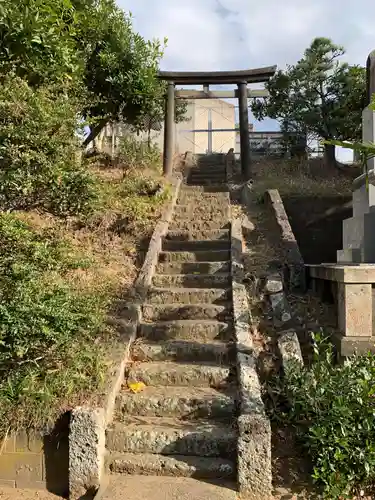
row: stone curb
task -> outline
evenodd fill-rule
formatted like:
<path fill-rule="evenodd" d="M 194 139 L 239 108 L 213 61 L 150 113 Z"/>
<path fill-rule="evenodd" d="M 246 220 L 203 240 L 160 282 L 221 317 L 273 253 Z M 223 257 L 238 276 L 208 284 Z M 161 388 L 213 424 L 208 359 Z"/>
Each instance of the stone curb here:
<path fill-rule="evenodd" d="M 290 306 L 284 290 L 283 281 L 282 277 L 280 273 L 272 272 L 266 278 L 264 288 L 265 292 L 268 296 L 273 314 L 275 327 L 284 328 L 279 332 L 279 336 L 277 341 L 283 369 L 284 373 L 297 362 L 303 365 L 303 360 L 300 345 L 296 331 L 292 328 L 285 329 L 285 326 L 292 320 L 292 314 Z"/>
<path fill-rule="evenodd" d="M 292 329 L 281 332 L 278 341 L 278 347 L 280 354 L 283 370 L 285 374 L 289 369 L 296 365 L 296 362 L 302 366 L 304 365 L 301 349 L 297 334 L 294 329 Z"/>
<path fill-rule="evenodd" d="M 305 291 L 306 287 L 305 270 L 304 262 L 296 240 L 294 235 L 279 192 L 276 189 L 266 190 L 265 197 L 265 201 L 272 209 L 281 234 L 281 238 L 285 253 L 289 274 L 289 286 L 291 290 L 296 290 Z"/>
<path fill-rule="evenodd" d="M 124 378 L 125 367 L 130 358 L 130 347 L 136 338 L 138 325 L 142 318 L 142 305 L 152 280 L 161 247 L 163 236 L 167 233 L 179 193 L 181 185 L 181 177 L 176 176 L 172 181 L 172 198 L 155 228 L 151 238 L 145 260 L 135 283 L 133 296 L 134 301 L 128 308 L 132 311 L 133 319 L 129 326 L 127 340 L 124 353 L 112 379 L 109 390 L 102 407 L 97 408 L 89 407 L 76 407 L 72 412 L 69 433 L 69 500 L 77 500 L 88 493 L 97 491 L 96 499 L 105 486 L 105 469 L 104 465 L 105 451 L 105 433 L 107 426 L 112 422 L 116 398 L 121 388 Z"/>
<path fill-rule="evenodd" d="M 246 290 L 243 284 L 244 268 L 242 260 L 242 227 L 240 219 L 234 219 L 231 226 L 231 252 L 233 308 L 234 318 L 234 326 L 236 342 L 237 373 L 239 390 L 239 408 L 238 429 L 239 433 L 237 445 L 237 475 L 238 489 L 240 493 L 250 499 L 267 499 L 272 497 L 271 439 L 271 429 L 269 420 L 266 415 L 261 395 L 261 388 L 256 368 L 257 362 L 250 334 L 250 318 Z"/>

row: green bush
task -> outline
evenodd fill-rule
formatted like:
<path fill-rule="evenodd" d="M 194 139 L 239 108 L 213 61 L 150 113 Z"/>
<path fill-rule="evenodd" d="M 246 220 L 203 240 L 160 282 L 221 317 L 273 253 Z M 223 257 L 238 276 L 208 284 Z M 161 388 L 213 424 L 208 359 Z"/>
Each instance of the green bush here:
<path fill-rule="evenodd" d="M 88 355 L 90 345 L 104 321 L 104 301 L 102 297 L 95 297 L 74 290 L 64 277 L 68 270 L 88 265 L 85 260 L 76 258 L 69 247 L 49 233 L 37 234 L 12 214 L 1 214 L 0 219 L 0 421 L 0 430 L 12 425 L 29 425 L 35 422 L 32 412 L 36 415 L 44 415 L 38 403 L 51 404 L 52 399 L 65 393 L 55 394 L 50 384 L 46 384 L 46 378 L 53 379 L 52 387 L 57 386 L 62 389 L 61 379 L 65 380 L 64 369 L 70 370 L 71 382 L 75 377 L 88 384 L 93 383 L 83 370 L 81 374 L 76 372 L 77 368 L 81 371 L 81 355 Z M 45 415 L 54 408 L 45 408 Z M 82 383 L 75 388 L 78 393 Z M 51 392 L 42 392 L 42 387 Z M 94 364 L 99 361 L 92 358 Z"/>
<path fill-rule="evenodd" d="M 129 170 L 136 169 L 148 168 L 152 167 L 158 169 L 161 167 L 161 154 L 157 145 L 147 140 L 141 140 L 133 135 L 129 135 L 122 138 L 119 147 L 119 160 L 123 167 L 124 173 Z"/>
<path fill-rule="evenodd" d="M 295 366 L 288 370 L 282 383 L 282 391 L 288 404 L 288 412 L 282 416 L 295 425 L 299 439 L 311 458 L 314 469 L 313 480 L 322 487 L 325 498 L 347 498 L 361 490 L 367 490 L 374 486 L 375 476 L 375 356 L 371 354 L 352 358 L 343 364 L 336 365 L 331 347 L 325 340 L 317 336 L 314 361 L 310 369 Z"/>
<path fill-rule="evenodd" d="M 96 197 L 95 182 L 81 164 L 77 139 L 75 135 L 77 128 L 77 108 L 72 99 L 67 97 L 63 91 L 56 92 L 53 87 L 41 87 L 35 90 L 19 77 L 8 75 L 0 85 L 0 210 L 7 211 L 21 209 L 40 208 L 61 216 L 71 215 L 88 211 Z"/>

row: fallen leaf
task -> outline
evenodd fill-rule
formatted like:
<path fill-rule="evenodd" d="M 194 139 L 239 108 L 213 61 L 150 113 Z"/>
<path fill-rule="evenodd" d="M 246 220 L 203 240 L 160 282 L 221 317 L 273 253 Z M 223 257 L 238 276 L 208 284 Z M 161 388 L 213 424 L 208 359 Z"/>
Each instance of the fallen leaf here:
<path fill-rule="evenodd" d="M 146 385 L 142 382 L 136 382 L 134 383 L 128 383 L 128 387 L 131 391 L 131 392 L 135 393 L 135 394 L 143 391 L 146 387 Z"/>

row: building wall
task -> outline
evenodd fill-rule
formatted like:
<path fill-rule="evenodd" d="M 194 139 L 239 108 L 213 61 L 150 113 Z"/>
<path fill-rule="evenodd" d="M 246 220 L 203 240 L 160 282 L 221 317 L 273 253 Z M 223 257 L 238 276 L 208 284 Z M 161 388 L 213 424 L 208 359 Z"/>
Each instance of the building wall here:
<path fill-rule="evenodd" d="M 217 99 L 203 99 L 189 102 L 187 106 L 186 120 L 175 125 L 175 153 L 182 153 L 190 151 L 196 154 L 205 154 L 209 147 L 209 135 L 207 131 L 198 132 L 199 129 L 207 130 L 209 125 L 209 116 L 211 116 L 211 125 L 212 129 L 222 128 L 231 129 L 235 129 L 235 110 L 234 105 Z M 111 154 L 116 152 L 122 137 L 129 133 L 127 127 L 122 124 L 108 124 L 101 132 L 95 142 L 89 145 L 89 148 L 96 146 L 98 150 Z M 235 130 L 223 132 L 212 132 L 212 148 L 213 152 L 227 152 L 231 147 L 235 148 Z M 162 152 L 164 145 L 164 122 L 160 131 L 151 131 L 151 140 L 158 145 L 159 148 Z M 147 132 L 139 133 L 139 139 L 147 139 L 148 135 Z"/>

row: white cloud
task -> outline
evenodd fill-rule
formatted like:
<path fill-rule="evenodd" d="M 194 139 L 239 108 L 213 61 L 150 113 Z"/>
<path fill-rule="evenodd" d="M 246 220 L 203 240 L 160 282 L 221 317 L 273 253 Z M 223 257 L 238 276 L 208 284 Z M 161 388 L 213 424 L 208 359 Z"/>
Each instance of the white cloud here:
<path fill-rule="evenodd" d="M 304 50 L 315 36 L 324 36 L 345 47 L 347 51 L 345 58 L 351 64 L 365 64 L 368 53 L 375 48 L 374 26 L 375 12 L 375 0 L 265 0 L 254 2 L 247 0 L 190 0 L 186 2 L 175 0 L 116 0 L 124 10 L 133 12 L 135 29 L 147 38 L 161 38 L 168 37 L 168 45 L 162 63 L 162 69 L 191 71 L 243 69 L 277 64 L 281 69 L 287 64 L 294 64 L 302 55 Z M 260 125 L 256 124 L 257 130 L 276 126 L 268 120 Z"/>

